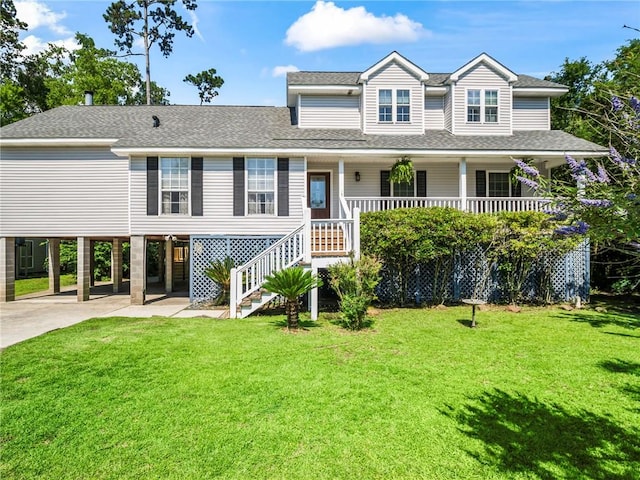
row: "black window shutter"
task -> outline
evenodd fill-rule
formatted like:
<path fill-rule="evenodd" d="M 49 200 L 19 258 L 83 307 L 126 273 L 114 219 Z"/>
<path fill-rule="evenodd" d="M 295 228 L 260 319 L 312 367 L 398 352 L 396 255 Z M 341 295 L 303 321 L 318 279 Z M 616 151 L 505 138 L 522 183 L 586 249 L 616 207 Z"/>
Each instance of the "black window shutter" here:
<path fill-rule="evenodd" d="M 515 178 L 515 168 L 511 170 L 510 175 L 510 180 L 512 183 L 511 188 L 511 192 L 513 197 L 521 197 L 522 195 L 522 185 L 520 181 Z"/>
<path fill-rule="evenodd" d="M 482 170 L 476 170 L 476 197 L 486 197 L 487 195 L 486 175 L 486 171 Z"/>
<path fill-rule="evenodd" d="M 384 170 L 380 172 L 380 197 L 391 197 L 391 187 L 389 179 L 390 171 Z"/>
<path fill-rule="evenodd" d="M 277 178 L 278 212 L 278 216 L 289 216 L 289 158 L 278 158 L 277 163 Z"/>
<path fill-rule="evenodd" d="M 158 176 L 158 157 L 147 157 L 147 215 L 158 215 L 158 189 L 159 185 Z"/>
<path fill-rule="evenodd" d="M 192 216 L 203 216 L 203 157 L 193 157 L 191 160 L 191 212 Z"/>
<path fill-rule="evenodd" d="M 424 170 L 416 171 L 416 193 L 418 197 L 427 197 L 427 172 Z"/>
<path fill-rule="evenodd" d="M 233 216 L 245 216 L 245 207 L 244 203 L 245 197 L 245 183 L 244 166 L 245 162 L 243 157 L 233 157 Z"/>

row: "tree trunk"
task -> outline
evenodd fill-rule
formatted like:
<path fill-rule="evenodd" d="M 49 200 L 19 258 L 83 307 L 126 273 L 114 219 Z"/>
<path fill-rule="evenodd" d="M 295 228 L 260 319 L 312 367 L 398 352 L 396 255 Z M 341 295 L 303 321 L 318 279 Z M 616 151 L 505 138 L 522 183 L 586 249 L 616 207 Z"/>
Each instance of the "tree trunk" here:
<path fill-rule="evenodd" d="M 293 301 L 287 299 L 287 318 L 288 328 L 293 329 L 298 329 L 299 324 L 298 322 L 299 318 L 298 311 L 298 302 L 297 298 Z"/>
<path fill-rule="evenodd" d="M 146 84 L 146 97 L 147 105 L 151 105 L 151 90 L 150 67 L 150 50 L 148 34 L 148 4 L 146 1 L 144 4 L 144 16 L 143 37 L 145 53 L 145 62 Z"/>

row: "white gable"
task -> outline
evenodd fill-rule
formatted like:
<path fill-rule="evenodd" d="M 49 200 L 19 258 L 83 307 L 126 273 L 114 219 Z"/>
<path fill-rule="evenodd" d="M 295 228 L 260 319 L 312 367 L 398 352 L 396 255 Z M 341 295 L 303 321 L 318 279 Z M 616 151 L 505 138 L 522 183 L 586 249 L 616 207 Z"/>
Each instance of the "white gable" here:
<path fill-rule="evenodd" d="M 449 77 L 450 81 L 457 82 L 461 76 L 478 65 L 483 63 L 504 77 L 507 82 L 514 82 L 519 78 L 516 74 L 507 68 L 485 53 L 481 54 L 454 72 Z"/>
<path fill-rule="evenodd" d="M 361 74 L 359 78 L 359 82 L 368 81 L 371 76 L 389 64 L 394 62 L 398 64 L 413 75 L 420 81 L 426 81 L 429 77 L 428 73 L 423 70 L 419 67 L 402 56 L 398 52 L 394 51 Z"/>

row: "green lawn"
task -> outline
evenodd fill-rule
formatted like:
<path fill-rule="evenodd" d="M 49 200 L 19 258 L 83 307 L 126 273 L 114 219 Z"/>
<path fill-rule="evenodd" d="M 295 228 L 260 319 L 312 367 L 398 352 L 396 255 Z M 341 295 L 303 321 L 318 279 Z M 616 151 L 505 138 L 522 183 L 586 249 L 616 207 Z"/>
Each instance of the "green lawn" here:
<path fill-rule="evenodd" d="M 17 296 L 49 290 L 49 282 L 48 277 L 44 277 L 38 277 L 22 279 L 17 279 L 15 282 L 15 295 Z M 60 282 L 61 286 L 68 286 L 76 284 L 76 279 L 74 274 L 62 274 L 60 277 Z"/>
<path fill-rule="evenodd" d="M 281 316 L 250 317 L 244 320 L 111 318 L 93 320 L 7 348 L 2 354 L 1 479 L 96 479 L 379 479 L 638 479 L 640 470 L 640 317 L 635 313 L 528 309 L 513 314 L 501 308 L 477 313 L 478 329 L 467 328 L 470 307 L 382 311 L 371 330 L 355 333 L 345 331 L 325 318 L 300 333 L 287 333 Z"/>

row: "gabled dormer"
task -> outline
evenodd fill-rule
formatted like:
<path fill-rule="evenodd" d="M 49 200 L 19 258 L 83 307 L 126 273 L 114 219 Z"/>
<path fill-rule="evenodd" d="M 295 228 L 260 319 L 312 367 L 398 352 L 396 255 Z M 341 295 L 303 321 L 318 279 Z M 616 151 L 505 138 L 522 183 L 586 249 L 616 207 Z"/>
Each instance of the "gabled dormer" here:
<path fill-rule="evenodd" d="M 429 74 L 395 51 L 360 74 L 358 81 L 362 86 L 363 98 L 363 132 L 369 134 L 421 134 L 425 131 L 424 116 L 424 86 L 429 78 Z"/>
<path fill-rule="evenodd" d="M 462 135 L 512 135 L 512 86 L 519 79 L 516 74 L 484 52 L 449 75 L 447 82 L 450 86 L 450 95 L 448 109 L 450 113 L 450 129 L 453 134 Z"/>

